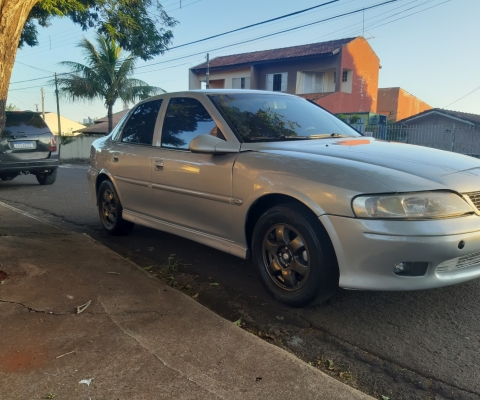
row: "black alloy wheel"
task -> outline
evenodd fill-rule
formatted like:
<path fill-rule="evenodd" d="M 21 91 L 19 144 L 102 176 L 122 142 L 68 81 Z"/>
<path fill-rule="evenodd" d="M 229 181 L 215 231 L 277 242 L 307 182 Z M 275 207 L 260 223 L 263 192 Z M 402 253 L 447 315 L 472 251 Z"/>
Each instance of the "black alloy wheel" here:
<path fill-rule="evenodd" d="M 299 290 L 304 285 L 308 278 L 310 270 L 308 251 L 303 238 L 293 227 L 283 224 L 279 224 L 272 227 L 266 234 L 263 243 L 263 261 L 270 278 L 281 288 L 288 291 L 292 291 Z"/>
<path fill-rule="evenodd" d="M 252 241 L 252 253 L 253 259 L 258 268 L 262 282 L 271 295 L 279 301 L 293 307 L 301 307 L 322 302 L 334 295 L 338 288 L 339 270 L 333 246 L 325 229 L 316 216 L 303 206 L 295 204 L 285 204 L 268 209 L 259 219 L 254 229 Z"/>
<path fill-rule="evenodd" d="M 133 229 L 134 225 L 132 222 L 123 219 L 122 214 L 123 209 L 121 205 L 120 200 L 114 186 L 111 181 L 107 180 L 102 182 L 99 188 L 97 200 L 100 219 L 106 231 L 113 235 L 124 235 L 128 233 Z"/>

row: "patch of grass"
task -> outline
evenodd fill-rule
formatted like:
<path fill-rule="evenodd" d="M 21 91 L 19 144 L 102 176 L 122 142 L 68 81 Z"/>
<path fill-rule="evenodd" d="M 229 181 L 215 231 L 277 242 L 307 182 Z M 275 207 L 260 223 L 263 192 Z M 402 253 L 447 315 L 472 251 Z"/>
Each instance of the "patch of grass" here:
<path fill-rule="evenodd" d="M 175 260 L 175 254 L 171 254 L 167 259 L 167 263 L 165 263 L 162 269 L 162 272 L 166 274 L 169 274 L 174 272 L 178 272 L 178 267 L 179 263 L 178 260 Z"/>

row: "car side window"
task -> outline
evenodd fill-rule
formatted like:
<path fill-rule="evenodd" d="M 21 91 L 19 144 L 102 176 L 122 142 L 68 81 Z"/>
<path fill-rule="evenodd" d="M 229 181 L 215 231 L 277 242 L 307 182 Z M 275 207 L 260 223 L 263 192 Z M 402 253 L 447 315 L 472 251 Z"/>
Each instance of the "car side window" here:
<path fill-rule="evenodd" d="M 130 143 L 148 145 L 152 145 L 155 125 L 158 114 L 162 101 L 160 98 L 159 100 L 155 100 L 141 104 L 135 109 L 126 123 L 121 136 L 121 141 L 125 143 Z"/>
<path fill-rule="evenodd" d="M 191 141 L 200 134 L 209 134 L 225 140 L 225 137 L 205 108 L 198 100 L 191 98 L 172 98 L 168 105 L 163 125 L 161 143 L 162 147 L 178 149 L 187 149 Z"/>
<path fill-rule="evenodd" d="M 122 129 L 125 124 L 126 121 L 130 115 L 130 111 L 126 113 L 125 114 L 118 123 L 112 130 L 110 134 L 110 138 L 111 137 L 113 141 L 117 141 L 121 140 L 121 133 Z"/>

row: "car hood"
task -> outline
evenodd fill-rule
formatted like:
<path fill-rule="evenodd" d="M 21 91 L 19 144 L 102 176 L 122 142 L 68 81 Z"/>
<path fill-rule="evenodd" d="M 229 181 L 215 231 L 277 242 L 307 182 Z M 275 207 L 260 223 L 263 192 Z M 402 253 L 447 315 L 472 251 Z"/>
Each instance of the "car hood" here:
<path fill-rule="evenodd" d="M 394 191 L 410 191 L 448 189 L 457 191 L 462 193 L 474 191 L 480 191 L 480 160 L 456 153 L 425 147 L 377 140 L 373 138 L 360 137 L 353 138 L 310 140 L 246 144 L 242 145 L 242 150 L 249 150 L 278 153 L 288 157 L 299 159 L 314 159 L 323 163 L 337 163 L 339 168 L 352 170 L 352 172 L 363 175 L 378 182 Z"/>

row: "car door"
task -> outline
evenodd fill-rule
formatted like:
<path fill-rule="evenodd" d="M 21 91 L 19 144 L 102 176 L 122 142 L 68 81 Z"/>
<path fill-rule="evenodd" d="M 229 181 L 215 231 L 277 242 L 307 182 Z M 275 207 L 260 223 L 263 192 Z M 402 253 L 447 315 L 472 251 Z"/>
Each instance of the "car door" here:
<path fill-rule="evenodd" d="M 152 215 L 154 207 L 152 200 L 151 180 L 154 149 L 152 145 L 156 123 L 162 100 L 158 99 L 139 104 L 129 117 L 121 131 L 109 147 L 109 158 L 108 169 L 113 178 L 124 209 L 146 215 Z"/>
<path fill-rule="evenodd" d="M 224 136 L 216 122 L 201 102 L 193 97 L 172 97 L 166 108 L 161 134 L 160 147 L 155 148 L 152 183 L 155 200 L 157 204 L 156 211 L 156 217 L 184 228 L 206 233 L 223 238 L 228 238 L 231 224 L 232 198 L 232 170 L 234 161 L 238 154 L 217 155 L 193 153 L 187 149 L 192 139 L 201 134 L 210 134 L 225 140 Z"/>

